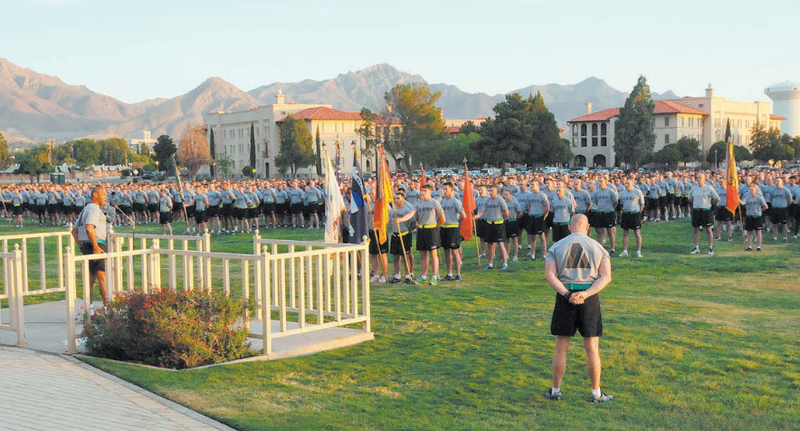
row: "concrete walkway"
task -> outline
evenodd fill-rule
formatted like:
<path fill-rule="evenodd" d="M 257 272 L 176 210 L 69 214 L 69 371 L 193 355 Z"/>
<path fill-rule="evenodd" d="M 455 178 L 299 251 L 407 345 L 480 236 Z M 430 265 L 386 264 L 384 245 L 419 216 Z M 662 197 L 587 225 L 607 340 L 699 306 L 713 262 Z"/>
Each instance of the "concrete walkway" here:
<path fill-rule="evenodd" d="M 3 394 L 3 407 L 0 411 L 0 430 L 47 430 L 76 429 L 145 431 L 150 430 L 231 430 L 231 428 L 93 368 L 74 359 L 18 348 L 0 346 L 0 390 Z"/>

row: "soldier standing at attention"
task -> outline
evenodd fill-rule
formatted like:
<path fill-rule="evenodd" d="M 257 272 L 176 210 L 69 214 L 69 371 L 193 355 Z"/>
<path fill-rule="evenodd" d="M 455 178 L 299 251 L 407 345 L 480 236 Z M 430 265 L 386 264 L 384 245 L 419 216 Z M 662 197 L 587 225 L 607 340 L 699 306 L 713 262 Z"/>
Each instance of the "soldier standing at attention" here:
<path fill-rule="evenodd" d="M 566 358 L 570 340 L 577 330 L 584 339 L 584 345 L 587 356 L 587 366 L 592 388 L 590 402 L 603 403 L 613 399 L 612 395 L 604 394 L 600 389 L 601 363 L 599 352 L 599 339 L 602 335 L 602 322 L 599 294 L 611 281 L 611 266 L 609 254 L 602 245 L 588 236 L 589 230 L 588 220 L 585 215 L 577 214 L 572 217 L 569 227 L 571 234 L 551 247 L 547 253 L 545 267 L 545 279 L 556 292 L 556 300 L 551 322 L 551 334 L 556 336 L 556 345 L 553 363 L 553 384 L 546 394 L 547 399 L 559 400 L 563 398 L 560 387 L 566 368 Z"/>

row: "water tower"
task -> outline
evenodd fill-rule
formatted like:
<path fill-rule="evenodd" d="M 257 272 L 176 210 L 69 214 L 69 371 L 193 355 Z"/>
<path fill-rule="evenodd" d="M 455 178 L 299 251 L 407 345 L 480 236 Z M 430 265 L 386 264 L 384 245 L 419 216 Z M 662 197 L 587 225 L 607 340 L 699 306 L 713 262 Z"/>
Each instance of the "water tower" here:
<path fill-rule="evenodd" d="M 773 113 L 787 118 L 787 120 L 782 120 L 781 125 L 781 131 L 792 136 L 800 136 L 800 82 L 795 82 L 785 81 L 765 88 L 765 94 L 774 102 Z"/>

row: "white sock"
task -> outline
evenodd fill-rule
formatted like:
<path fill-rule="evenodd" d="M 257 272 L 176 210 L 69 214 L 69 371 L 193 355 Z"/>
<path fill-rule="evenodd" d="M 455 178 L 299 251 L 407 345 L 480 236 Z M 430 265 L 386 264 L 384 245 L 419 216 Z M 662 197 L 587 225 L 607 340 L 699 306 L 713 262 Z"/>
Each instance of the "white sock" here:
<path fill-rule="evenodd" d="M 600 388 L 596 389 L 592 389 L 592 395 L 596 398 L 598 398 L 602 396 L 602 393 Z"/>
<path fill-rule="evenodd" d="M 551 393 L 553 394 L 560 393 L 560 388 L 552 387 L 551 388 Z"/>

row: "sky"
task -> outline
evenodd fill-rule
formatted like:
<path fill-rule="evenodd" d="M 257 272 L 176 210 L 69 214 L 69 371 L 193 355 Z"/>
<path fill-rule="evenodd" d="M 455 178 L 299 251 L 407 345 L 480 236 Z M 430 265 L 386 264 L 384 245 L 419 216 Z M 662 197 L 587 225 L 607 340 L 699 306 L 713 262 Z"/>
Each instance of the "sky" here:
<path fill-rule="evenodd" d="M 742 101 L 767 100 L 763 88 L 780 81 L 800 81 L 800 0 L 774 0 L 767 2 L 729 0 L 607 1 L 428 1 L 216 0 L 0 0 L 4 18 L 0 28 L 0 56 L 18 65 L 131 103 L 157 97 L 171 98 L 189 91 L 211 76 L 219 76 L 246 91 L 275 82 L 292 82 L 308 79 L 323 80 L 383 62 L 425 78 L 430 83 L 449 83 L 469 92 L 502 93 L 534 84 L 572 84 L 594 75 L 618 90 L 630 91 L 640 74 L 646 75 L 652 91 L 699 96 L 710 82 L 719 96 Z"/>

